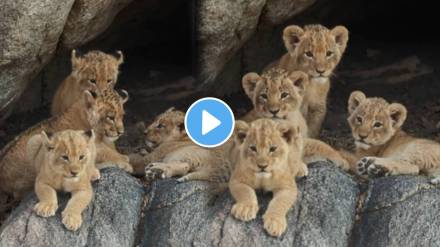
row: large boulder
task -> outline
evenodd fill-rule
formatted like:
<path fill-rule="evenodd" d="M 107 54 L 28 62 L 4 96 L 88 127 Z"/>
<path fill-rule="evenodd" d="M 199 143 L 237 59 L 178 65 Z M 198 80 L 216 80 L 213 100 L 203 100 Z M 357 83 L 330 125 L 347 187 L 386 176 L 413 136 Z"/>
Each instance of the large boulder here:
<path fill-rule="evenodd" d="M 118 13 L 133 0 L 76 0 L 68 17 L 62 36 L 62 43 L 61 45 L 67 48 L 73 48 L 83 44 L 95 38 L 109 27 Z"/>
<path fill-rule="evenodd" d="M 354 246 L 378 246 L 440 246 L 440 188 L 435 186 L 431 185 L 426 177 L 402 176 L 394 176 L 390 177 L 377 179 L 371 181 L 366 195 L 364 205 L 361 212 L 361 219 L 355 232 L 355 242 Z"/>
<path fill-rule="evenodd" d="M 349 175 L 337 168 L 327 163 L 311 165 L 310 173 L 307 178 L 298 180 L 300 193 L 297 203 L 288 215 L 288 228 L 285 234 L 279 239 L 268 236 L 263 228 L 261 216 L 271 199 L 270 195 L 259 195 L 261 209 L 256 220 L 246 223 L 234 219 L 229 213 L 234 202 L 228 192 L 215 196 L 218 190 L 215 186 L 200 182 L 194 182 L 179 184 L 172 180 L 159 181 L 152 184 L 150 195 L 150 204 L 146 207 L 144 229 L 142 244 L 144 246 L 275 246 L 347 246 L 354 222 L 356 204 L 358 192 L 358 186 Z"/>
<path fill-rule="evenodd" d="M 317 0 L 267 0 L 267 3 L 261 19 L 264 22 L 266 22 L 271 25 L 276 25 L 281 24 L 292 17 L 300 13 L 314 4 Z"/>
<path fill-rule="evenodd" d="M 66 21 L 74 0 L 60 0 L 56 1 L 48 0 L 42 0 L 38 1 L 30 0 L 16 0 L 14 1 L 0 1 L 0 106 L 0 121 L 6 116 L 11 106 L 20 96 L 26 87 L 29 81 L 32 80 L 53 56 Z"/>
<path fill-rule="evenodd" d="M 4 224 L 0 232 L 0 246 L 16 247 L 31 246 L 35 247 L 56 246 L 133 246 L 135 242 L 135 235 L 141 217 L 140 210 L 144 202 L 144 190 L 142 184 L 132 177 L 119 169 L 113 168 L 103 170 L 101 179 L 94 184 L 95 195 L 93 201 L 83 213 L 83 223 L 81 227 L 77 232 L 73 232 L 66 230 L 61 221 L 61 212 L 64 208 L 69 197 L 65 195 L 59 197 L 60 206 L 56 215 L 52 217 L 46 218 L 39 217 L 33 212 L 33 208 L 37 201 L 36 196 L 33 194 L 27 197 L 11 215 Z"/>

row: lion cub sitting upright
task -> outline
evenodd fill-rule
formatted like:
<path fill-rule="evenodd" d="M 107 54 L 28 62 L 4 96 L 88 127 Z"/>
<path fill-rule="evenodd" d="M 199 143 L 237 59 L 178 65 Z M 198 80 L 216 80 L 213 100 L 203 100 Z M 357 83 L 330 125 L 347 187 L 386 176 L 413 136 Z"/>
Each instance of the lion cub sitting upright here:
<path fill-rule="evenodd" d="M 401 128 L 405 121 L 407 116 L 407 111 L 405 107 L 398 103 L 389 103 L 385 100 L 381 98 L 367 98 L 363 92 L 355 91 L 350 96 L 348 103 L 348 110 L 350 115 L 348 120 L 356 146 L 356 156 L 360 159 L 356 165 L 358 174 L 363 175 L 368 175 L 372 177 L 405 174 L 411 174 L 415 175 L 421 172 L 436 178 L 431 181 L 435 183 L 440 182 L 440 144 L 431 140 L 415 138 L 406 134 Z"/>
<path fill-rule="evenodd" d="M 71 56 L 72 68 L 71 74 L 61 83 L 53 98 L 51 112 L 52 116 L 57 115 L 63 112 L 82 97 L 84 90 L 88 90 L 96 93 L 108 88 L 113 88 L 116 83 L 119 71 L 119 67 L 123 62 L 123 55 L 121 51 L 117 51 L 118 58 L 99 51 L 91 51 L 81 57 L 78 57 L 74 49 Z"/>
<path fill-rule="evenodd" d="M 330 82 L 329 78 L 340 61 L 348 43 L 348 30 L 342 26 L 337 26 L 330 30 L 321 25 L 308 25 L 303 28 L 295 25 L 292 25 L 285 28 L 283 32 L 283 38 L 285 46 L 288 52 L 278 60 L 270 64 L 268 68 L 276 67 L 290 71 L 302 71 L 308 74 L 310 81 L 309 85 L 304 95 L 304 100 L 301 109 L 309 128 L 309 136 L 315 138 L 319 136 L 322 123 L 326 114 L 326 105 L 327 97 L 330 87 Z"/>
<path fill-rule="evenodd" d="M 27 154 L 34 164 L 37 171 L 37 175 L 35 183 L 35 191 L 39 200 L 34 209 L 37 215 L 47 217 L 55 215 L 58 206 L 57 195 L 57 191 L 71 192 L 72 196 L 62 214 L 62 221 L 66 228 L 73 231 L 77 230 L 82 225 L 82 212 L 88 205 L 92 198 L 93 192 L 90 180 L 99 178 L 99 172 L 95 167 L 95 159 L 96 155 L 95 138 L 93 131 L 83 131 L 65 130 L 54 134 L 53 136 L 48 136 L 44 131 L 39 135 L 33 136 L 29 141 L 27 147 Z"/>
<path fill-rule="evenodd" d="M 268 119 L 260 119 L 248 124 L 242 121 L 236 121 L 236 140 L 238 151 L 238 157 L 229 183 L 229 187 L 232 195 L 236 202 L 233 206 L 231 212 L 234 217 L 240 220 L 247 221 L 254 219 L 257 214 L 259 206 L 255 191 L 260 189 L 273 192 L 273 198 L 263 216 L 264 223 L 264 227 L 269 234 L 276 237 L 281 236 L 287 228 L 286 214 L 296 201 L 298 192 L 295 177 L 300 173 L 308 173 L 302 170 L 307 168 L 302 159 L 303 138 L 298 127 L 286 121 L 275 121 Z"/>

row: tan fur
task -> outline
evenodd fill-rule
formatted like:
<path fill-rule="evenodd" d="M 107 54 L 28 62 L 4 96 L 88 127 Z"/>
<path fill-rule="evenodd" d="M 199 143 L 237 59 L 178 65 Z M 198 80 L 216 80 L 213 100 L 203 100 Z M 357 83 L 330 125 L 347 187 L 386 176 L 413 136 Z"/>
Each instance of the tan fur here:
<path fill-rule="evenodd" d="M 116 84 L 119 71 L 119 67 L 123 61 L 123 57 L 122 52 L 118 51 L 118 58 L 99 51 L 91 51 L 81 57 L 77 56 L 74 49 L 71 56 L 72 68 L 71 74 L 61 83 L 53 98 L 51 112 L 53 116 L 63 112 L 77 101 L 81 99 L 84 90 L 88 90 L 97 93 L 109 88 L 113 89 L 114 85 Z"/>
<path fill-rule="evenodd" d="M 48 137 L 44 131 L 39 135 L 34 136 L 28 144 L 28 150 L 35 150 L 36 138 L 42 142 L 37 153 L 32 152 L 28 153 L 38 174 L 35 181 L 35 192 L 39 200 L 34 209 L 37 215 L 47 217 L 55 215 L 58 206 L 57 191 L 70 192 L 72 196 L 62 213 L 62 222 L 68 230 L 75 231 L 82 225 L 82 218 L 81 214 L 91 201 L 93 194 L 90 178 L 99 176 L 99 172 L 95 167 L 96 148 L 95 147 L 95 137 L 92 130 L 88 132 L 80 131 L 66 130 L 54 134 L 54 137 Z"/>
<path fill-rule="evenodd" d="M 382 98 L 367 98 L 361 91 L 354 91 L 349 98 L 348 106 L 349 116 L 348 120 L 356 146 L 356 156 L 360 159 L 355 166 L 359 175 L 368 175 L 372 177 L 381 176 L 405 174 L 410 174 L 415 175 L 420 173 L 424 173 L 430 176 L 437 177 L 437 183 L 440 176 L 440 144 L 430 140 L 417 138 L 407 135 L 401 128 L 407 116 L 407 111 L 405 107 L 398 103 L 389 103 Z"/>
<path fill-rule="evenodd" d="M 132 168 L 128 162 L 128 157 L 120 154 L 103 141 L 107 138 L 103 130 L 107 129 L 107 125 L 116 129 L 117 123 L 122 123 L 123 112 L 123 105 L 127 99 L 120 97 L 116 92 L 112 92 L 103 93 L 108 97 L 100 96 L 94 96 L 88 91 L 83 92 L 83 99 L 77 102 L 71 107 L 61 114 L 48 119 L 35 125 L 22 133 L 4 147 L 0 154 L 0 190 L 5 193 L 13 195 L 15 199 L 20 199 L 24 194 L 32 189 L 36 174 L 34 167 L 32 166 L 26 151 L 26 146 L 31 137 L 44 131 L 52 133 L 67 129 L 80 130 L 87 130 L 92 129 L 96 132 L 97 163 L 110 163 L 118 166 L 130 172 Z M 117 112 L 122 114 L 115 114 L 116 117 L 112 124 L 103 124 L 111 122 L 107 120 L 108 114 Z M 38 153 L 38 145 L 30 149 L 30 152 Z"/>
<path fill-rule="evenodd" d="M 308 78 L 306 74 L 300 71 L 292 72 L 287 72 L 286 70 L 274 68 L 264 72 L 261 76 L 256 73 L 249 73 L 244 76 L 242 80 L 242 85 L 246 93 L 253 103 L 254 108 L 240 120 L 251 122 L 260 118 L 264 118 L 285 119 L 290 121 L 294 124 L 299 126 L 304 137 L 308 137 L 308 130 L 306 122 L 300 111 L 300 107 L 302 103 L 304 93 L 306 90 L 308 83 Z"/>
<path fill-rule="evenodd" d="M 269 119 L 260 119 L 253 122 L 249 125 L 242 121 L 237 121 L 237 140 L 239 153 L 235 168 L 232 174 L 229 184 L 230 191 L 236 202 L 233 206 L 231 210 L 232 215 L 239 220 L 248 221 L 254 219 L 257 214 L 259 206 L 255 190 L 263 190 L 273 192 L 273 198 L 263 216 L 264 227 L 271 236 L 278 237 L 284 233 L 287 227 L 286 215 L 289 210 L 296 201 L 298 192 L 295 178 L 302 169 L 307 169 L 302 160 L 302 154 L 303 140 L 298 126 L 294 126 L 286 121 L 276 122 Z"/>
<path fill-rule="evenodd" d="M 302 72 L 288 72 L 282 69 L 273 68 L 265 72 L 260 76 L 255 73 L 249 73 L 243 77 L 242 84 L 245 91 L 248 96 L 252 101 L 254 108 L 241 119 L 247 122 L 250 122 L 260 118 L 271 118 L 275 120 L 282 119 L 286 119 L 294 125 L 300 126 L 301 132 L 304 138 L 304 161 L 307 163 L 328 159 L 338 166 L 345 170 L 350 169 L 347 161 L 336 151 L 324 142 L 318 140 L 307 138 L 307 124 L 300 110 L 303 99 L 303 95 L 309 85 L 307 75 Z M 269 109 L 281 109 L 274 115 Z M 288 97 L 282 97 L 282 93 L 287 93 Z M 267 95 L 262 98 L 261 95 Z"/>
<path fill-rule="evenodd" d="M 301 110 L 307 122 L 309 129 L 310 137 L 318 138 L 326 112 L 326 105 L 327 97 L 330 87 L 330 82 L 329 78 L 340 61 L 348 43 L 348 30 L 342 26 L 337 26 L 330 30 L 321 25 L 308 25 L 303 28 L 293 25 L 285 28 L 283 34 L 284 43 L 288 52 L 278 60 L 270 64 L 268 68 L 276 67 L 284 69 L 288 71 L 303 71 L 309 75 L 310 81 L 305 93 Z"/>
<path fill-rule="evenodd" d="M 130 161 L 135 167 L 135 171 L 141 171 L 145 166 L 145 173 L 148 179 L 161 178 L 167 178 L 177 176 L 181 177 L 177 181 L 182 182 L 190 180 L 203 180 L 217 182 L 224 182 L 229 178 L 229 174 L 231 169 L 228 154 L 232 144 L 230 141 L 218 147 L 209 149 L 198 146 L 191 141 L 186 134 L 184 126 L 184 113 L 171 108 L 158 116 L 155 120 L 145 131 L 145 143 L 154 150 L 142 158 L 135 154 L 130 155 Z"/>

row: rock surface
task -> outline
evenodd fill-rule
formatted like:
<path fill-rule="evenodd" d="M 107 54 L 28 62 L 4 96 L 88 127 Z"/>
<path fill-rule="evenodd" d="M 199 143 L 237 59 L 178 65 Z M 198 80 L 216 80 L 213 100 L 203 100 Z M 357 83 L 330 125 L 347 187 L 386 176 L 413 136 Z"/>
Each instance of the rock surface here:
<path fill-rule="evenodd" d="M 354 246 L 408 246 L 440 246 L 440 235 L 438 234 L 440 230 L 440 188 L 429 184 L 428 179 L 424 177 L 404 176 L 397 176 L 377 179 L 370 182 L 361 215 L 361 219 L 356 230 L 355 242 Z"/>
<path fill-rule="evenodd" d="M 246 223 L 241 222 L 233 218 L 230 214 L 233 201 L 228 192 L 215 198 L 208 184 L 200 182 L 177 184 L 174 180 L 159 181 L 153 184 L 150 193 L 152 199 L 145 212 L 144 236 L 142 240 L 142 246 L 267 246 L 347 246 L 353 226 L 358 189 L 357 185 L 349 175 L 330 165 L 324 164 L 315 164 L 310 170 L 309 177 L 298 180 L 300 192 L 297 204 L 288 215 L 288 228 L 286 233 L 279 239 L 272 238 L 266 234 L 263 228 L 261 216 L 267 206 L 271 196 L 259 194 L 261 208 L 256 220 Z"/>
<path fill-rule="evenodd" d="M 76 232 L 72 232 L 65 229 L 61 222 L 61 212 L 70 196 L 65 195 L 59 198 L 60 206 L 55 217 L 44 218 L 40 217 L 35 214 L 32 209 L 37 201 L 34 194 L 28 196 L 12 214 L 1 229 L 0 238 L 0 246 L 6 246 L 10 247 L 19 246 L 94 246 L 133 246 L 135 241 L 135 235 L 140 218 L 140 210 L 144 202 L 144 191 L 143 187 L 137 180 L 121 170 L 114 168 L 102 170 L 102 176 L 100 181 L 94 183 L 95 197 L 89 206 L 83 213 L 83 223 L 80 229 Z"/>
<path fill-rule="evenodd" d="M 72 5 L 75 0 L 61 0 L 57 1 L 47 0 L 36 1 L 30 0 L 18 0 L 16 1 L 0 1 L 0 99 L 0 120 L 5 116 L 10 107 L 18 98 L 24 90 L 31 79 L 36 76 L 39 72 L 53 56 Z"/>
<path fill-rule="evenodd" d="M 267 3 L 265 7 L 265 10 L 262 16 L 262 22 L 267 22 L 268 24 L 275 25 L 280 24 L 284 22 L 294 16 L 300 13 L 312 5 L 317 1 L 315 0 L 267 0 Z"/>
<path fill-rule="evenodd" d="M 68 17 L 62 36 L 62 46 L 63 46 L 69 49 L 79 46 L 95 38 L 109 27 L 117 14 L 133 0 L 76 0 Z"/>

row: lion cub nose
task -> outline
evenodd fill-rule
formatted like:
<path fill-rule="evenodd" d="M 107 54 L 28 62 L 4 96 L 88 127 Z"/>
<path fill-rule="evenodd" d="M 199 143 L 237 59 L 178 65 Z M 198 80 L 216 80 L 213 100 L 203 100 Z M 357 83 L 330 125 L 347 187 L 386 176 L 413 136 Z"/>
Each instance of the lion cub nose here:
<path fill-rule="evenodd" d="M 270 110 L 270 114 L 271 112 L 274 116 L 275 115 L 281 110 L 277 109 L 275 110 Z"/>
<path fill-rule="evenodd" d="M 73 171 L 71 171 L 71 175 L 75 177 L 79 174 L 79 172 Z"/>
<path fill-rule="evenodd" d="M 362 140 L 366 138 L 368 136 L 366 135 L 359 134 L 360 139 L 362 139 Z"/>
<path fill-rule="evenodd" d="M 316 69 L 316 72 L 320 74 L 322 74 L 326 71 L 321 69 L 320 69 Z"/>
<path fill-rule="evenodd" d="M 262 163 L 264 164 L 257 164 L 258 167 L 263 170 L 268 166 L 266 163 Z"/>

